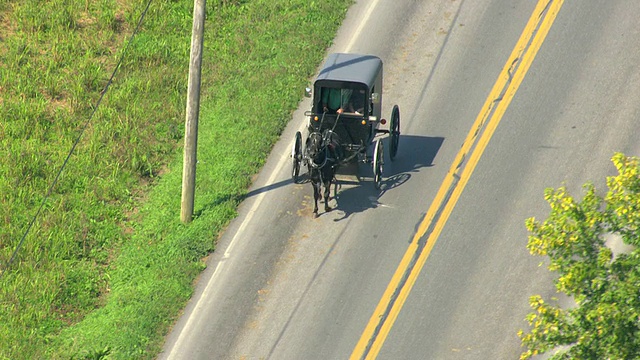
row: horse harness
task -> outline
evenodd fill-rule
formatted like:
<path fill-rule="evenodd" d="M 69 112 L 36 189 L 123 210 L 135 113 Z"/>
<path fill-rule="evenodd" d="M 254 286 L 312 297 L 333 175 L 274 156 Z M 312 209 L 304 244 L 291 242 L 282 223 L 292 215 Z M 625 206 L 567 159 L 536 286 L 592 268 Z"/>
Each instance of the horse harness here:
<path fill-rule="evenodd" d="M 327 164 L 329 162 L 333 163 L 332 167 L 335 167 L 335 163 L 337 163 L 337 159 L 336 159 L 330 155 L 334 152 L 330 151 L 330 150 L 334 145 L 326 138 L 319 133 L 315 132 L 310 135 L 310 138 L 315 136 L 316 140 L 314 141 L 318 141 L 317 138 L 319 137 L 321 138 L 320 142 L 318 146 L 320 151 L 316 152 L 314 157 L 312 157 L 308 163 L 310 167 L 316 170 L 322 170 Z M 317 155 L 322 152 L 324 153 L 323 161 L 319 164 L 315 162 Z M 323 172 L 319 171 L 319 174 L 321 182 L 324 182 L 323 176 Z"/>

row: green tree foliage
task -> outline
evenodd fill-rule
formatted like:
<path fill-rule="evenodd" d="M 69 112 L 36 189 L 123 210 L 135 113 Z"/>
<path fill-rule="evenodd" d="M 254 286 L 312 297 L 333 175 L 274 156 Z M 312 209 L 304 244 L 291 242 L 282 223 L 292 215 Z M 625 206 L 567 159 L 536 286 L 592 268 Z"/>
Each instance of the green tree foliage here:
<path fill-rule="evenodd" d="M 608 191 L 604 197 L 598 196 L 592 183 L 584 186 L 585 193 L 582 201 L 577 201 L 567 193 L 565 187 L 545 190 L 545 198 L 552 208 L 549 216 L 543 223 L 531 218 L 525 223 L 530 233 L 528 247 L 530 254 L 548 256 L 550 260 L 549 269 L 559 274 L 555 283 L 557 290 L 573 298 L 577 306 L 566 309 L 545 302 L 541 296 L 531 296 L 530 305 L 533 310 L 526 318 L 531 328 L 530 333 L 518 332 L 525 350 L 520 359 L 528 359 L 535 355 L 558 349 L 552 359 L 640 359 L 640 251 L 638 247 L 640 240 L 640 159 L 617 153 L 611 159 L 618 171 L 618 175 L 607 178 Z M 633 251 L 615 255 L 605 242 L 604 235 L 620 237 L 624 243 L 633 247 Z"/>

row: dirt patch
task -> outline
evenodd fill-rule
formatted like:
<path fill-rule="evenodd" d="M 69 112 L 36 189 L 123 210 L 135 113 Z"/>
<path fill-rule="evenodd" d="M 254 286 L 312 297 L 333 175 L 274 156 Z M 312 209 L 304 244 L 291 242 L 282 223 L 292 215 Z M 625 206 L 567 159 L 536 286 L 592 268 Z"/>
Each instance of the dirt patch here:
<path fill-rule="evenodd" d="M 15 36 L 15 25 L 11 20 L 12 16 L 12 12 L 4 10 L 4 11 L 0 10 L 0 56 L 4 56 L 8 53 L 8 48 L 6 44 L 6 40 L 7 38 Z"/>

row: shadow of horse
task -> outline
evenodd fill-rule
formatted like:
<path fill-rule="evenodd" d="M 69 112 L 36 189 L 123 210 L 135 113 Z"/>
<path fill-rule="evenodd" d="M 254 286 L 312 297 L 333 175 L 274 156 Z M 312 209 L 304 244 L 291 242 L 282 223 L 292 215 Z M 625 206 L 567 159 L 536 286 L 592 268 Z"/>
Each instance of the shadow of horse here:
<path fill-rule="evenodd" d="M 337 209 L 343 212 L 342 216 L 333 221 L 341 221 L 356 213 L 363 212 L 369 209 L 377 208 L 380 204 L 378 200 L 384 193 L 409 181 L 412 177 L 411 173 L 416 172 L 423 168 L 434 166 L 433 161 L 444 141 L 443 137 L 429 137 L 409 135 L 401 135 L 399 149 L 394 162 L 390 162 L 388 154 L 385 154 L 385 163 L 382 182 L 380 190 L 376 190 L 372 183 L 373 171 L 371 164 L 360 164 L 357 169 L 359 182 L 339 181 L 340 189 L 336 195 Z M 356 185 L 343 190 L 340 185 Z M 385 149 L 390 148 L 386 143 Z M 388 138 L 382 140 L 388 142 Z"/>

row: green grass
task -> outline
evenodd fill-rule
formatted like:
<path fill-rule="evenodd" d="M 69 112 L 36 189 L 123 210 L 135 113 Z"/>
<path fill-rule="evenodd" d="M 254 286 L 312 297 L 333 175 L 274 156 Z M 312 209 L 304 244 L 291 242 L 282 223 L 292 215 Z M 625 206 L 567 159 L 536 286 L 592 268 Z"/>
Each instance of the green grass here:
<path fill-rule="evenodd" d="M 0 359 L 73 358 L 148 359 L 160 352 L 164 336 L 191 294 L 193 280 L 205 265 L 201 259 L 214 249 L 217 235 L 236 214 L 236 208 L 302 96 L 302 90 L 322 58 L 352 0 L 221 0 L 208 2 L 203 65 L 195 218 L 189 226 L 179 223 L 183 128 L 193 1 L 154 1 L 140 31 L 131 45 L 117 75 L 14 262 L 0 280 Z M 96 0 L 2 1 L 0 7 L 0 140 L 3 151 L 0 160 L 0 266 L 4 268 L 99 97 L 146 3 L 140 0 Z"/>

